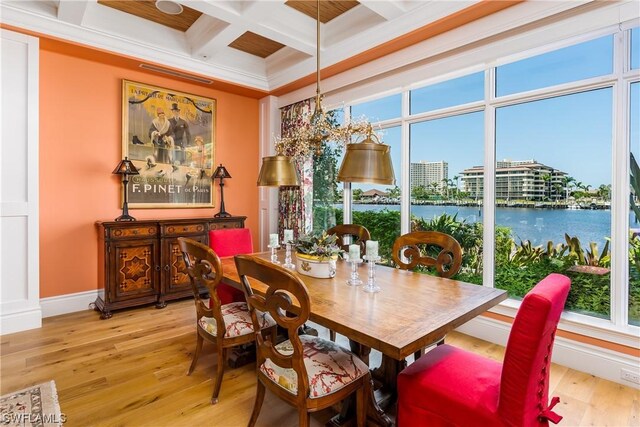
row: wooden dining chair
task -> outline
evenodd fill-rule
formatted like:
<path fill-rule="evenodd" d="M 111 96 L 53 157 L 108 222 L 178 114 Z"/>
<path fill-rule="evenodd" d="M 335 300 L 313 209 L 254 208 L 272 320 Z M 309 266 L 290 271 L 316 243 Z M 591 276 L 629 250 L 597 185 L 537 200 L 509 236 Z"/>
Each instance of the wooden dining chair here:
<path fill-rule="evenodd" d="M 450 278 L 456 274 L 460 270 L 462 259 L 462 252 L 461 247 L 457 240 L 451 236 L 447 234 L 435 231 L 418 231 L 408 233 L 397 238 L 394 243 L 392 251 L 392 257 L 393 261 L 399 269 L 412 270 L 419 266 L 430 268 L 435 268 L 437 275 L 446 278 Z M 414 356 L 417 360 L 424 352 L 424 348 L 414 353 Z M 437 346 L 444 344 L 444 337 L 437 342 Z"/>
<path fill-rule="evenodd" d="M 361 253 L 365 255 L 366 246 L 365 244 L 367 240 L 372 240 L 369 231 L 364 226 L 355 224 L 339 224 L 325 231 L 329 235 L 334 234 L 338 236 L 338 241 L 342 249 L 348 252 L 348 248 L 349 244 L 344 244 L 344 237 L 348 236 L 352 237 L 351 244 L 359 244 L 361 247 Z"/>
<path fill-rule="evenodd" d="M 366 254 L 366 241 L 371 239 L 370 232 L 364 226 L 355 224 L 340 224 L 328 229 L 326 233 L 329 235 L 334 234 L 338 237 L 338 242 L 341 248 L 348 253 L 349 249 L 349 244 L 344 244 L 344 236 L 351 236 L 351 244 L 359 244 L 362 256 Z M 332 330 L 329 330 L 330 340 L 332 341 L 336 341 L 336 332 Z"/>
<path fill-rule="evenodd" d="M 310 335 L 298 335 L 298 329 L 308 320 L 310 313 L 310 300 L 306 287 L 296 274 L 280 266 L 249 255 L 237 255 L 235 259 L 238 273 L 242 282 L 254 327 L 257 349 L 257 392 L 253 410 L 248 426 L 255 426 L 267 389 L 298 410 L 299 426 L 304 427 L 309 426 L 310 413 L 332 406 L 355 392 L 357 405 L 357 426 L 364 426 L 367 409 L 366 396 L 370 391 L 371 381 L 368 366 L 350 351 L 341 347 L 334 342 Z M 266 340 L 260 332 L 261 312 L 270 314 L 278 324 L 288 332 L 288 340 L 274 346 L 274 340 Z M 263 297 L 253 292 L 249 281 L 257 281 L 266 286 Z"/>
<path fill-rule="evenodd" d="M 435 267 L 437 274 L 441 277 L 450 278 L 458 273 L 461 266 L 462 258 L 462 252 L 461 247 L 457 240 L 451 236 L 447 234 L 435 231 L 418 231 L 408 233 L 401 236 L 395 240 L 392 251 L 392 258 L 394 263 L 401 269 L 412 270 L 418 266 L 429 267 Z"/>
<path fill-rule="evenodd" d="M 203 244 L 191 239 L 179 237 L 178 241 L 192 286 L 196 310 L 196 323 L 197 339 L 196 348 L 187 375 L 191 375 L 196 365 L 204 340 L 211 342 L 215 345 L 218 355 L 217 368 L 211 401 L 212 404 L 217 404 L 229 348 L 255 341 L 253 325 L 246 302 L 234 302 L 227 304 L 221 304 L 216 289 L 223 277 L 222 266 L 219 258 L 212 249 Z M 276 332 L 276 323 L 270 315 L 265 314 L 260 316 L 259 330 L 270 334 L 275 340 Z M 200 297 L 199 285 L 204 285 L 208 289 L 210 297 L 210 305 Z"/>
<path fill-rule="evenodd" d="M 538 283 L 524 298 L 514 320 L 505 350 L 503 363 L 488 358 L 450 345 L 439 346 L 403 370 L 398 377 L 397 427 L 456 426 L 496 426 L 549 427 L 549 421 L 557 424 L 563 418 L 552 410 L 559 400 L 556 396 L 549 401 L 549 378 L 551 367 L 551 358 L 556 330 L 570 289 L 570 281 L 568 277 L 558 274 L 551 274 Z"/>

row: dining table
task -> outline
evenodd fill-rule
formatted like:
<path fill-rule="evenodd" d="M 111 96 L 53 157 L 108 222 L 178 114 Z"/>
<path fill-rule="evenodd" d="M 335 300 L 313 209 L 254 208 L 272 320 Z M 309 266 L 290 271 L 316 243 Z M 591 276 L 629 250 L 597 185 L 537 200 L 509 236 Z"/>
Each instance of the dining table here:
<path fill-rule="evenodd" d="M 381 265 L 374 265 L 374 281 L 380 292 L 368 293 L 363 290 L 369 279 L 369 266 L 364 263 L 359 264 L 357 270 L 364 285 L 354 286 L 346 284 L 352 273 L 352 264 L 339 258 L 336 263 L 335 276 L 331 278 L 315 278 L 295 272 L 308 289 L 311 305 L 310 320 L 347 337 L 352 350 L 368 364 L 371 348 L 382 352 L 382 361 L 380 366 L 372 370 L 372 376 L 381 387 L 379 391 L 373 390 L 369 398 L 368 421 L 370 425 L 393 426 L 392 420 L 385 411 L 395 402 L 397 374 L 406 366 L 406 357 L 437 342 L 451 331 L 506 299 L 508 294 L 503 290 Z M 223 275 L 222 282 L 240 289 L 241 285 L 233 257 L 222 259 Z M 333 420 L 333 425 L 339 425 L 348 418 L 349 405 L 344 405 L 342 413 Z M 249 281 L 254 293 L 263 294 L 267 288 L 265 284 L 255 281 Z M 250 255 L 270 261 L 272 256 L 270 251 Z M 281 262 L 284 258 L 284 250 L 277 254 Z"/>

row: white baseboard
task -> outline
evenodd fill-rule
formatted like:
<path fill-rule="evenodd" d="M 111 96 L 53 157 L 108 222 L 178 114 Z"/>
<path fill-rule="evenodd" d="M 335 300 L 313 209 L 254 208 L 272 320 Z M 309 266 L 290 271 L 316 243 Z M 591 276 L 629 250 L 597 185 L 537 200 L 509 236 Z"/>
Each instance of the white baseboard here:
<path fill-rule="evenodd" d="M 10 313 L 3 313 L 0 316 L 0 335 L 10 334 L 12 333 L 24 331 L 31 329 L 41 328 L 42 322 L 42 317 L 41 306 L 29 309 Z"/>
<path fill-rule="evenodd" d="M 553 362 L 558 364 L 630 387 L 640 389 L 640 385 L 621 378 L 621 369 L 625 369 L 640 375 L 640 358 L 635 357 L 610 350 L 556 336 L 552 356 Z M 505 346 L 511 329 L 511 325 L 491 318 L 480 316 L 457 328 L 459 332 L 500 345 Z"/>
<path fill-rule="evenodd" d="M 39 301 L 42 309 L 42 317 L 44 318 L 91 309 L 93 309 L 88 306 L 95 301 L 98 295 L 98 290 L 86 291 L 72 294 L 43 298 Z"/>

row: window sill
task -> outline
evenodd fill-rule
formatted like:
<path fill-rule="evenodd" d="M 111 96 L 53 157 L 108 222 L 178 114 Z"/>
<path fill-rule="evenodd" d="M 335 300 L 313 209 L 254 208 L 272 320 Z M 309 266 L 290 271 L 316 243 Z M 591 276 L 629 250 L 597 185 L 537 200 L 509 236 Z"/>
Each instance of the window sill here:
<path fill-rule="evenodd" d="M 630 325 L 618 326 L 613 324 L 610 320 L 597 318 L 591 316 L 564 311 L 558 326 L 558 330 L 567 332 L 583 336 L 587 338 L 583 340 L 576 337 L 578 341 L 584 342 L 605 348 L 612 349 L 611 343 L 637 350 L 640 348 L 640 328 L 635 326 Z M 508 317 L 512 320 L 515 316 L 521 302 L 513 299 L 508 299 L 497 306 L 489 310 L 489 312 Z"/>

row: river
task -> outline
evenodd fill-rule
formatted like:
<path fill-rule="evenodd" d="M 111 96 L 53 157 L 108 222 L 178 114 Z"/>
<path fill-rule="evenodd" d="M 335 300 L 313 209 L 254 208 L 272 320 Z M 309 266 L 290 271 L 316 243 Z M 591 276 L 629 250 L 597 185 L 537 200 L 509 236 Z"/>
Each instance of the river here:
<path fill-rule="evenodd" d="M 571 237 L 578 237 L 583 247 L 588 248 L 589 242 L 596 242 L 600 251 L 605 243 L 605 237 L 611 236 L 611 210 L 574 210 L 552 209 L 510 208 L 496 208 L 496 223 L 501 226 L 505 226 L 511 229 L 514 240 L 518 243 L 522 240 L 530 240 L 534 246 L 546 244 L 550 240 L 556 244 L 565 242 L 564 234 L 568 233 Z M 451 215 L 457 214 L 458 220 L 465 220 L 469 222 L 481 221 L 482 215 L 481 208 L 473 207 L 413 205 L 411 211 L 413 215 L 427 219 L 431 219 L 444 213 Z M 379 211 L 385 209 L 399 211 L 400 205 L 353 204 L 353 211 L 364 211 L 368 210 Z"/>

